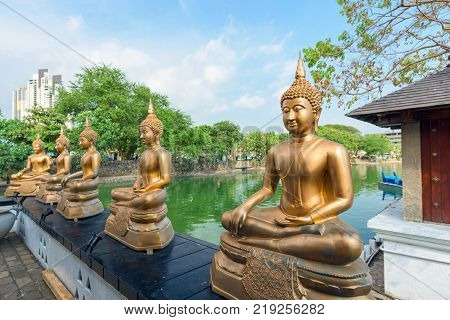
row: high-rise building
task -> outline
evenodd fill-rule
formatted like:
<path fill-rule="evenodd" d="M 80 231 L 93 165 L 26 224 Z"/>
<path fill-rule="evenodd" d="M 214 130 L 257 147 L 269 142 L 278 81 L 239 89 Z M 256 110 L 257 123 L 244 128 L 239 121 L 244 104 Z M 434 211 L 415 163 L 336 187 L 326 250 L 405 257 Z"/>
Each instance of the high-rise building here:
<path fill-rule="evenodd" d="M 399 130 L 392 130 L 385 133 L 385 134 L 390 141 L 394 144 L 401 144 L 401 131 Z"/>
<path fill-rule="evenodd" d="M 12 97 L 12 118 L 22 120 L 28 115 L 29 110 L 35 106 L 40 106 L 46 108 L 53 106 L 57 97 L 59 90 L 63 88 L 61 75 L 55 75 L 51 76 L 48 71 L 48 69 L 39 69 L 37 73 L 33 75 L 31 79 L 29 79 L 26 85 L 15 90 L 14 91 Z"/>

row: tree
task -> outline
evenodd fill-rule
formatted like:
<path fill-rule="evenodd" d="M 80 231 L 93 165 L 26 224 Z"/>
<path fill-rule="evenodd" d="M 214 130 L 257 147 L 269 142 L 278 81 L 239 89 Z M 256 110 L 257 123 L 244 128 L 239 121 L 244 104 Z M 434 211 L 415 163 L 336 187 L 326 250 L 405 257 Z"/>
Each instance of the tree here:
<path fill-rule="evenodd" d="M 53 151 L 55 147 L 55 141 L 59 136 L 61 127 L 65 127 L 65 123 L 67 120 L 66 116 L 58 112 L 53 108 L 45 108 L 37 106 L 29 110 L 29 114 L 22 123 L 25 127 L 27 131 L 28 141 L 33 141 L 35 138 L 37 133 L 39 133 L 41 139 L 45 142 L 45 146 L 47 151 Z"/>
<path fill-rule="evenodd" d="M 12 173 L 17 171 L 23 167 L 28 156 L 31 152 L 31 146 L 26 144 L 29 143 L 25 124 L 17 120 L 9 120 L 4 118 L 0 111 L 0 179 L 7 179 Z"/>
<path fill-rule="evenodd" d="M 388 138 L 385 135 L 381 134 L 368 134 L 363 137 L 362 144 L 362 149 L 366 151 L 369 156 L 377 155 L 381 155 L 385 153 L 390 152 L 392 149 L 392 144 Z"/>
<path fill-rule="evenodd" d="M 285 134 L 278 134 L 274 132 L 269 132 L 265 133 L 260 131 L 250 131 L 245 135 L 240 143 L 240 147 L 244 150 L 245 153 L 252 153 L 259 162 L 261 164 L 263 160 L 266 156 L 271 147 L 277 144 L 286 139 L 287 135 Z"/>
<path fill-rule="evenodd" d="M 326 139 L 342 144 L 348 151 L 352 152 L 356 152 L 360 147 L 362 138 L 360 134 L 350 133 L 347 128 L 343 130 L 335 127 L 326 125 L 327 126 L 319 126 L 318 135 Z"/>
<path fill-rule="evenodd" d="M 195 158 L 203 157 L 211 154 L 212 144 L 213 142 L 211 136 L 211 127 L 207 125 L 203 125 L 194 127 L 184 131 L 179 137 L 178 143 L 180 144 L 180 150 L 185 153 Z"/>
<path fill-rule="evenodd" d="M 344 125 L 340 124 L 328 124 L 323 126 L 323 127 L 332 128 L 343 131 L 353 134 L 355 134 L 360 135 L 361 133 L 359 130 L 351 126 Z"/>
<path fill-rule="evenodd" d="M 229 121 L 222 121 L 213 125 L 211 129 L 211 136 L 213 144 L 213 151 L 218 155 L 224 155 L 229 156 L 231 153 L 235 145 L 242 140 L 242 136 L 239 126 Z"/>
<path fill-rule="evenodd" d="M 125 75 L 121 70 L 107 66 L 102 65 L 89 68 L 84 68 L 81 73 L 75 74 L 75 80 L 69 84 L 69 90 L 61 92 L 55 106 L 56 111 L 66 115 L 74 123 L 74 129 L 70 137 L 78 141 L 78 135 L 84 128 L 85 117 L 89 116 L 92 126 L 100 136 L 96 147 L 102 152 L 113 152 L 117 151 L 122 159 L 132 158 L 139 146 L 139 123 L 147 114 L 149 100 L 151 96 L 157 114 L 164 113 L 169 105 L 167 97 L 150 91 L 147 87 L 128 81 Z"/>
<path fill-rule="evenodd" d="M 25 167 L 26 161 L 28 157 L 32 151 L 31 146 L 24 144 L 17 144 L 10 142 L 5 142 L 0 140 L 0 179 L 8 179 L 11 174 L 16 172 Z"/>
<path fill-rule="evenodd" d="M 387 85 L 399 86 L 410 83 L 420 77 L 424 77 L 445 67 L 446 56 L 450 51 L 450 42 L 449 38 L 450 22 L 448 15 L 450 4 L 449 0 L 337 0 L 341 8 L 340 13 L 347 18 L 347 22 L 353 27 L 353 31 L 344 31 L 335 42 L 328 38 L 316 43 L 315 47 L 303 49 L 304 56 L 316 84 L 323 92 L 328 103 L 333 96 L 337 98 L 339 106 L 345 105 L 349 107 L 361 98 L 376 99 Z"/>

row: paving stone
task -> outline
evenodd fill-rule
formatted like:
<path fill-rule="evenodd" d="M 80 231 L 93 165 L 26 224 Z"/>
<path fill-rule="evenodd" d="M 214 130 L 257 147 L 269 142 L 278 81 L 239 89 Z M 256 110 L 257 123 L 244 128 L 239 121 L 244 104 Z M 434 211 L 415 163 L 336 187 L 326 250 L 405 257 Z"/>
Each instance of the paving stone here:
<path fill-rule="evenodd" d="M 31 275 L 25 270 L 20 271 L 12 272 L 13 277 L 16 278 L 20 278 L 25 277 Z"/>
<path fill-rule="evenodd" d="M 27 265 L 27 269 L 31 271 L 31 270 L 36 269 L 42 269 L 41 265 L 37 263 L 33 263 L 29 265 Z"/>
<path fill-rule="evenodd" d="M 21 288 L 24 292 L 29 292 L 37 290 L 39 290 L 39 285 L 35 283 L 30 283 L 26 285 Z"/>
<path fill-rule="evenodd" d="M 30 292 L 25 292 L 23 299 L 28 300 L 35 300 L 42 299 L 42 294 L 38 291 L 34 291 Z"/>
<path fill-rule="evenodd" d="M 30 252 L 24 245 L 20 238 L 11 233 L 7 238 L 0 239 L 0 299 L 4 299 L 13 300 L 18 299 L 22 300 L 33 299 L 55 299 L 54 295 L 42 279 L 42 272 L 43 268 Z"/>
<path fill-rule="evenodd" d="M 16 253 L 14 252 L 6 252 L 2 253 L 4 258 L 6 259 L 13 256 L 16 256 Z"/>
<path fill-rule="evenodd" d="M 7 277 L 0 279 L 0 286 L 9 284 L 14 282 L 12 277 L 8 276 L 10 277 Z"/>
<path fill-rule="evenodd" d="M 12 284 L 4 285 L 5 286 L 0 286 L 0 295 L 5 296 L 9 294 L 13 293 L 15 294 L 18 288 L 13 282 Z"/>
<path fill-rule="evenodd" d="M 21 265 L 16 265 L 18 266 L 10 267 L 9 269 L 11 272 L 24 271 L 27 269 L 25 267 Z"/>
<path fill-rule="evenodd" d="M 17 260 L 17 256 L 11 256 L 9 257 L 8 257 L 4 260 L 9 261 Z"/>
<path fill-rule="evenodd" d="M 16 260 L 12 260 L 14 261 L 7 261 L 7 265 L 10 267 L 11 267 L 15 266 L 20 265 L 20 261 Z"/>
<path fill-rule="evenodd" d="M 28 266 L 36 262 L 34 261 L 36 260 L 30 259 L 22 259 L 22 263 L 26 266 Z"/>
<path fill-rule="evenodd" d="M 17 278 L 16 277 L 15 281 L 17 284 L 19 288 L 20 288 L 32 282 L 32 280 L 30 276 L 25 276 L 27 277 Z"/>

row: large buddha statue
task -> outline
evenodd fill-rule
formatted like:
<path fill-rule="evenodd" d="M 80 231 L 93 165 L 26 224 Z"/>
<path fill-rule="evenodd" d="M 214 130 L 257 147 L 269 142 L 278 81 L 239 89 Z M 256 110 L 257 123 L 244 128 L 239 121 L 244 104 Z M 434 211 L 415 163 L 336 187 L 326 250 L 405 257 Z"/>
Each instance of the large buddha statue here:
<path fill-rule="evenodd" d="M 147 150 L 142 153 L 139 164 L 139 175 L 132 188 L 117 188 L 112 190 L 111 195 L 113 200 L 110 206 L 110 213 L 105 226 L 105 233 L 134 250 L 145 251 L 150 254 L 156 249 L 165 248 L 174 237 L 174 232 L 171 222 L 167 216 L 167 208 L 165 201 L 167 197 L 165 187 L 170 183 L 171 161 L 170 153 L 160 146 L 160 141 L 163 131 L 163 125 L 154 112 L 152 101 L 150 100 L 148 116 L 140 123 L 140 139 L 147 145 Z"/>
<path fill-rule="evenodd" d="M 342 145 L 317 136 L 318 123 L 321 112 L 321 93 L 306 80 L 303 61 L 299 58 L 295 81 L 281 96 L 281 108 L 284 124 L 291 138 L 273 147 L 268 152 L 263 185 L 261 189 L 236 208 L 222 214 L 222 226 L 229 231 L 221 235 L 220 250 L 214 257 L 211 273 L 212 291 L 231 299 L 364 299 L 371 290 L 371 281 L 367 266 L 359 257 L 362 251 L 362 243 L 356 231 L 341 220 L 338 215 L 350 208 L 353 200 L 352 178 L 348 153 Z M 280 181 L 282 189 L 280 204 L 275 207 L 257 207 L 273 196 Z"/>
<path fill-rule="evenodd" d="M 80 146 L 86 151 L 81 159 L 82 170 L 64 177 L 61 182 L 62 188 L 61 198 L 58 203 L 57 207 L 57 211 L 63 215 L 67 219 L 72 219 L 77 222 L 79 218 L 84 218 L 100 214 L 104 211 L 103 203 L 98 199 L 99 171 L 101 158 L 99 152 L 95 149 L 95 144 L 97 140 L 97 134 L 90 126 L 88 117 L 86 120 L 86 128 L 81 132 L 79 142 Z"/>
<path fill-rule="evenodd" d="M 42 178 L 49 176 L 49 172 L 52 162 L 51 158 L 44 152 L 44 143 L 40 138 L 38 133 L 32 144 L 34 154 L 30 155 L 27 160 L 26 167 L 17 173 L 12 175 L 10 185 L 5 191 L 5 196 L 12 197 L 16 191 L 20 196 L 35 196 L 38 190 Z"/>
<path fill-rule="evenodd" d="M 56 165 L 56 174 L 49 176 L 44 176 L 41 180 L 42 182 L 39 186 L 39 190 L 36 196 L 37 200 L 44 203 L 51 204 L 58 203 L 59 199 L 59 193 L 62 189 L 61 182 L 70 172 L 71 162 L 71 156 L 67 149 L 70 141 L 64 134 L 63 128 L 61 128 L 60 136 L 56 140 L 56 149 L 59 154 L 55 161 Z"/>

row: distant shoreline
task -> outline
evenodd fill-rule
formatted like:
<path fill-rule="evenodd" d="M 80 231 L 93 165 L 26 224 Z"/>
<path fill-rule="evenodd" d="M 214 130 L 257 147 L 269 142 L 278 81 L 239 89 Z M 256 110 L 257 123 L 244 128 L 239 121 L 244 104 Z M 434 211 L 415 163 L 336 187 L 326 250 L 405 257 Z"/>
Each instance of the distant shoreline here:
<path fill-rule="evenodd" d="M 249 168 L 244 171 L 240 169 L 233 169 L 225 170 L 194 172 L 184 174 L 180 174 L 176 173 L 172 175 L 174 178 L 191 177 L 197 177 L 217 175 L 233 174 L 237 174 L 245 172 L 262 172 L 266 167 L 262 166 L 255 167 Z M 133 181 L 137 178 L 137 175 L 124 175 L 120 176 L 112 176 L 100 177 L 100 183 L 122 183 Z M 403 162 L 400 160 L 393 160 L 378 162 L 374 162 L 362 160 L 358 160 L 356 161 L 352 160 L 351 165 L 371 165 L 394 164 L 400 164 Z M 0 190 L 5 189 L 7 186 L 5 181 L 0 180 Z"/>
<path fill-rule="evenodd" d="M 389 160 L 375 161 L 371 161 L 356 159 L 352 159 L 351 162 L 352 165 L 372 165 L 391 164 L 401 164 L 402 162 L 402 160 L 392 160 L 394 159 Z"/>

